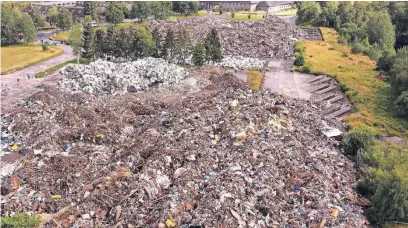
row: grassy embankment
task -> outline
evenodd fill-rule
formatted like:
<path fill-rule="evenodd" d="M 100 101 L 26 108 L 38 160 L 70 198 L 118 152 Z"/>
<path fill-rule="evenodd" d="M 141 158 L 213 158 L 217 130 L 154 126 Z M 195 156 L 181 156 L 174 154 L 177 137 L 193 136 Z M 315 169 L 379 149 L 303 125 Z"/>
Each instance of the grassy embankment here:
<path fill-rule="evenodd" d="M 334 77 L 340 84 L 347 97 L 353 104 L 356 110 L 351 114 L 346 116 L 344 120 L 351 132 L 370 132 L 377 137 L 365 149 L 362 156 L 366 165 L 363 169 L 367 175 L 361 189 L 372 196 L 373 204 L 372 210 L 377 211 L 374 215 L 387 216 L 381 208 L 388 202 L 399 208 L 407 202 L 397 197 L 403 197 L 394 190 L 387 192 L 383 189 L 408 188 L 408 150 L 407 145 L 382 139 L 383 137 L 396 136 L 402 138 L 406 143 L 408 139 L 408 121 L 395 116 L 392 110 L 393 96 L 391 87 L 375 69 L 376 63 L 363 54 L 352 54 L 349 46 L 338 43 L 338 33 L 332 28 L 321 28 L 324 41 L 302 41 L 298 42 L 295 49 L 302 49 L 306 65 L 294 68 L 299 71 L 308 71 L 315 74 L 325 74 Z M 387 185 L 386 183 L 394 183 L 393 187 Z M 353 147 L 359 147 L 359 144 L 354 144 Z M 368 143 L 366 139 L 362 143 Z"/>
<path fill-rule="evenodd" d="M 14 71 L 22 69 L 29 66 L 55 57 L 63 53 L 63 48 L 60 47 L 50 46 L 48 51 L 43 51 L 41 46 L 36 44 L 30 44 L 28 45 L 22 44 L 20 45 L 13 45 L 1 47 L 1 74 L 3 74 Z"/>
<path fill-rule="evenodd" d="M 76 58 L 72 60 L 71 60 L 58 64 L 43 71 L 36 73 L 35 76 L 39 78 L 43 77 L 49 74 L 53 73 L 61 68 L 66 65 L 71 63 L 73 64 L 77 64 L 77 60 Z M 88 64 L 90 63 L 90 59 L 80 58 L 79 63 L 82 64 Z"/>
<path fill-rule="evenodd" d="M 50 40 L 57 41 L 63 41 L 68 42 L 69 35 L 69 31 L 63 31 L 58 33 L 57 33 L 49 37 Z"/>

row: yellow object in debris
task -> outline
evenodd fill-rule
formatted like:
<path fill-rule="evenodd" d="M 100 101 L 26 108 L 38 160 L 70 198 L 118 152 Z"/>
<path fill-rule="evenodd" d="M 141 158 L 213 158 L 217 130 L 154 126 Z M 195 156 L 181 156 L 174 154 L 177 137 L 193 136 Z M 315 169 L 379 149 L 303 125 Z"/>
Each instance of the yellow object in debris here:
<path fill-rule="evenodd" d="M 338 217 L 339 213 L 339 210 L 336 208 L 332 208 L 332 213 L 330 214 L 334 217 Z"/>
<path fill-rule="evenodd" d="M 51 198 L 54 199 L 60 199 L 63 197 L 60 195 L 52 195 Z"/>
<path fill-rule="evenodd" d="M 99 133 L 97 133 L 96 136 L 96 138 L 102 138 L 103 136 L 103 134 Z"/>
<path fill-rule="evenodd" d="M 240 141 L 245 140 L 247 137 L 246 133 L 244 132 L 246 131 L 241 131 L 243 132 L 239 132 L 239 133 L 235 135 L 236 139 Z"/>
<path fill-rule="evenodd" d="M 166 220 L 166 224 L 168 228 L 169 227 L 172 228 L 176 226 L 175 221 L 173 218 L 170 218 Z"/>
<path fill-rule="evenodd" d="M 15 151 L 19 150 L 19 146 L 16 144 L 12 144 L 14 145 L 10 148 L 14 151 Z"/>

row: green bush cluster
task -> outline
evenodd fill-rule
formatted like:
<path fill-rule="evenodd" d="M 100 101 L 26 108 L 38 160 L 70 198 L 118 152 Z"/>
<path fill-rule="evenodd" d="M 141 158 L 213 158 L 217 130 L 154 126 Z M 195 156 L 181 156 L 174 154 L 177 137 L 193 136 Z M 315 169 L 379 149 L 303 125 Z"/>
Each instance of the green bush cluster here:
<path fill-rule="evenodd" d="M 295 58 L 294 65 L 297 66 L 303 66 L 305 63 L 304 53 L 304 49 L 303 45 L 299 42 L 298 41 L 295 45 L 294 52 L 295 50 Z"/>
<path fill-rule="evenodd" d="M 365 150 L 370 149 L 370 148 L 373 144 L 374 136 L 373 132 L 368 128 L 356 128 L 348 132 L 348 134 L 344 136 L 341 142 L 341 145 L 343 149 L 345 154 L 347 155 L 356 156 L 359 149 Z"/>
<path fill-rule="evenodd" d="M 41 222 L 41 219 L 37 216 L 31 216 L 25 213 L 16 213 L 16 214 L 10 217 L 1 217 L 1 227 L 6 228 L 23 228 L 21 227 L 28 228 L 34 228 L 39 226 Z"/>

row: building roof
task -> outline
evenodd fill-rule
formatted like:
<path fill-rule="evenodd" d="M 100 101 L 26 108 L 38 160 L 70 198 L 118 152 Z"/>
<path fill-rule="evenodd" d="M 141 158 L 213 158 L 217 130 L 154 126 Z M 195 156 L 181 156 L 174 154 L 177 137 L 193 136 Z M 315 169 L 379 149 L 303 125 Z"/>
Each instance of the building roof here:
<path fill-rule="evenodd" d="M 295 2 L 293 1 L 263 1 L 257 4 L 258 7 L 272 7 L 281 5 L 292 4 Z"/>

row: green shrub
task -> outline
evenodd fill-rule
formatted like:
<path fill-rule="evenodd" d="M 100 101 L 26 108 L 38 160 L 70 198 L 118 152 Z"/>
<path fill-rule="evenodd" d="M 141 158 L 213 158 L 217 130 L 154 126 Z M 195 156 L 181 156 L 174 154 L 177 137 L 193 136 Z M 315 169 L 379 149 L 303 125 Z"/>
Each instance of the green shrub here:
<path fill-rule="evenodd" d="M 6 228 L 22 228 L 20 227 L 28 228 L 32 228 L 37 227 L 41 224 L 41 219 L 37 216 L 31 216 L 25 213 L 17 213 L 11 217 L 1 217 L 1 227 Z"/>
<path fill-rule="evenodd" d="M 376 70 L 378 71 L 382 71 L 386 73 L 389 73 L 393 64 L 395 58 L 395 54 L 390 51 L 384 51 L 382 55 L 378 60 L 376 64 Z"/>
<path fill-rule="evenodd" d="M 248 14 L 248 19 L 251 19 L 251 14 Z"/>
<path fill-rule="evenodd" d="M 47 45 L 43 43 L 41 45 L 43 51 L 48 51 L 49 49 L 48 45 Z"/>
<path fill-rule="evenodd" d="M 303 66 L 305 62 L 305 60 L 303 56 L 304 55 L 300 55 L 296 57 L 294 63 L 295 66 Z"/>
<path fill-rule="evenodd" d="M 345 93 L 351 89 L 346 85 L 344 84 L 340 84 L 340 88 L 343 93 Z"/>
<path fill-rule="evenodd" d="M 303 53 L 304 52 L 304 48 L 302 44 L 299 42 L 298 41 L 295 45 L 295 48 L 294 49 L 295 53 Z"/>
<path fill-rule="evenodd" d="M 231 17 L 234 18 L 235 18 L 235 14 L 236 14 L 235 10 L 232 10 L 231 13 Z"/>
<path fill-rule="evenodd" d="M 386 221 L 391 221 L 408 222 L 408 188 L 402 182 L 399 178 L 389 178 L 383 179 L 378 183 L 375 193 L 371 199 L 372 206 L 369 211 L 369 218 L 379 224 L 381 224 Z"/>
<path fill-rule="evenodd" d="M 342 53 L 342 57 L 348 57 L 348 54 L 346 53 Z"/>
<path fill-rule="evenodd" d="M 301 71 L 301 72 L 306 73 L 311 73 L 311 71 L 310 66 L 307 65 L 303 66 L 302 70 Z"/>
<path fill-rule="evenodd" d="M 327 50 L 335 50 L 335 48 L 331 47 Z"/>
<path fill-rule="evenodd" d="M 401 95 L 400 94 L 395 102 L 395 108 L 396 110 L 399 115 L 404 117 L 408 117 L 408 91 L 404 91 L 406 92 L 402 92 Z"/>
<path fill-rule="evenodd" d="M 348 133 L 348 134 L 344 136 L 342 142 L 341 140 L 341 145 L 346 155 L 350 155 L 355 156 L 357 153 L 359 149 L 370 149 L 370 146 L 372 146 L 374 142 L 374 135 L 370 129 L 366 128 L 357 128 L 352 130 Z"/>
<path fill-rule="evenodd" d="M 355 43 L 352 45 L 351 52 L 354 54 L 362 53 L 367 49 L 366 46 L 362 45 L 364 44 L 359 43 Z"/>
<path fill-rule="evenodd" d="M 380 58 L 381 54 L 381 51 L 373 47 L 370 47 L 368 48 L 364 51 L 362 52 L 366 55 L 371 59 L 375 61 L 376 61 Z"/>

